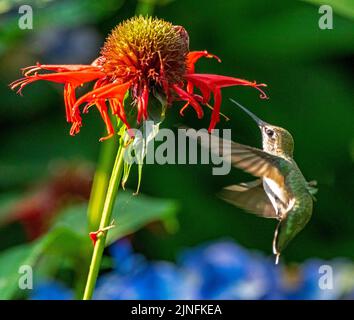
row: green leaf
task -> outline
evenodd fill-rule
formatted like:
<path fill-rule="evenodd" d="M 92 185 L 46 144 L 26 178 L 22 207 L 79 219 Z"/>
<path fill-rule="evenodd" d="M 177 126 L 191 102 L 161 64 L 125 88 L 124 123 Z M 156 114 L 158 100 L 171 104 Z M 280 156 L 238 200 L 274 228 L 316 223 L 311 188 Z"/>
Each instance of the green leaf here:
<path fill-rule="evenodd" d="M 39 257 L 45 252 L 49 252 L 53 251 L 58 253 L 71 250 L 71 254 L 77 253 L 81 248 L 81 241 L 77 236 L 77 235 L 70 230 L 65 228 L 58 228 L 33 243 L 17 246 L 7 250 L 0 255 L 0 300 L 9 299 L 15 295 L 20 290 L 18 282 L 21 276 L 19 272 L 21 266 L 26 265 L 30 266 L 34 269 Z"/>
<path fill-rule="evenodd" d="M 117 240 L 129 234 L 133 233 L 143 226 L 157 220 L 169 220 L 173 219 L 178 207 L 174 201 L 166 199 L 155 199 L 141 194 L 134 196 L 131 190 L 120 190 L 118 193 L 117 200 L 113 209 L 112 216 L 117 226 L 108 232 L 106 246 Z M 69 227 L 85 239 L 88 239 L 88 232 L 86 220 L 87 205 L 79 205 L 74 207 L 71 207 L 64 211 L 56 222 L 56 226 Z"/>
<path fill-rule="evenodd" d="M 349 18 L 354 19 L 354 4 L 353 0 L 325 0 L 327 1 L 321 0 L 301 0 L 303 1 L 312 3 L 319 6 L 324 5 L 328 5 L 332 7 L 335 13 Z"/>
<path fill-rule="evenodd" d="M 1 254 L 0 259 L 0 300 L 11 298 L 16 291 L 19 290 L 18 283 L 20 275 L 18 272 L 21 265 L 28 265 L 33 266 L 39 255 L 40 250 L 38 245 L 33 244 L 19 246 L 13 249 L 8 250 Z"/>
<path fill-rule="evenodd" d="M 125 3 L 121 0 L 107 0 L 104 4 L 89 0 L 75 1 L 32 1 L 34 0 L 24 3 L 33 6 L 33 11 L 37 13 L 35 17 L 35 27 L 38 32 L 46 28 L 50 25 L 52 28 L 57 27 L 69 26 L 72 28 L 80 25 L 97 22 L 107 16 L 114 10 L 118 9 Z M 0 55 L 4 53 L 8 48 L 12 44 L 27 34 L 18 27 L 18 19 L 17 15 L 7 15 L 0 22 L 0 30 L 2 31 L 0 35 Z M 18 1 L 8 0 L 3 0 L 0 4 L 0 13 L 4 13 L 11 10 L 18 10 L 19 5 Z M 5 42 L 7 46 L 3 45 Z"/>
<path fill-rule="evenodd" d="M 113 217 L 117 227 L 110 230 L 107 237 L 107 245 L 108 245 L 120 238 L 121 238 L 136 231 L 140 228 L 147 224 L 157 220 L 166 220 L 175 219 L 175 214 L 178 208 L 176 202 L 165 199 L 156 199 L 139 194 L 135 196 L 129 191 L 118 193 L 118 200 L 115 205 L 113 211 Z"/>
<path fill-rule="evenodd" d="M 68 208 L 61 213 L 55 222 L 51 231 L 39 239 L 32 243 L 18 246 L 11 248 L 0 254 L 0 299 L 9 299 L 16 295 L 20 290 L 18 283 L 21 276 L 18 269 L 23 265 L 30 265 L 34 270 L 39 258 L 46 254 L 56 255 L 68 258 L 82 262 L 84 258 L 90 256 L 92 249 L 92 245 L 88 235 L 87 216 L 87 205 L 83 204 Z M 121 191 L 119 195 L 113 210 L 113 216 L 117 226 L 109 231 L 106 244 L 107 246 L 119 239 L 138 230 L 138 229 L 151 222 L 161 219 L 167 221 L 173 219 L 177 208 L 175 201 L 160 199 L 156 199 L 142 195 L 134 196 L 131 191 Z M 86 267 L 81 265 L 82 268 Z"/>

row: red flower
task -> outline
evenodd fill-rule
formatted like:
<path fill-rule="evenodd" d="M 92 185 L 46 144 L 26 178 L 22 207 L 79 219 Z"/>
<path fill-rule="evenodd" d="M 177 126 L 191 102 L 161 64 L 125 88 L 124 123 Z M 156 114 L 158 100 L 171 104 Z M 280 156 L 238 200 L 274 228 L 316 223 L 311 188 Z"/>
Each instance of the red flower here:
<path fill-rule="evenodd" d="M 240 85 L 253 87 L 261 92 L 261 98 L 267 98 L 266 94 L 259 88 L 267 85 L 236 78 L 211 74 L 195 74 L 195 64 L 199 58 L 204 57 L 220 60 L 217 56 L 210 54 L 206 51 L 189 52 L 189 35 L 183 27 L 173 25 L 160 19 L 156 19 L 139 16 L 126 21 L 118 25 L 108 37 L 101 51 L 101 55 L 90 65 L 45 65 L 39 64 L 23 69 L 24 77 L 11 83 L 10 87 L 19 93 L 28 84 L 38 80 L 45 80 L 64 84 L 64 98 L 67 122 L 72 123 L 70 134 L 74 135 L 79 132 L 82 123 L 80 106 L 85 105 L 81 112 L 86 113 L 91 105 L 95 105 L 99 111 L 107 128 L 108 135 L 100 140 L 108 139 L 115 133 L 108 112 L 109 107 L 112 114 L 117 115 L 128 128 L 131 126 L 126 116 L 125 95 L 129 92 L 133 102 L 133 107 L 137 108 L 137 122 L 148 119 L 148 104 L 150 95 L 164 94 L 168 105 L 178 99 L 186 102 L 180 112 L 182 116 L 184 111 L 189 105 L 196 111 L 198 118 L 202 118 L 204 113 L 201 105 L 208 105 L 213 93 L 213 108 L 209 130 L 213 129 L 219 120 L 221 101 L 221 88 Z M 91 81 L 96 81 L 92 90 L 77 99 L 75 92 L 76 88 Z M 194 88 L 198 88 L 201 94 L 195 93 Z M 43 73 L 39 71 L 50 71 Z"/>
<path fill-rule="evenodd" d="M 92 183 L 92 173 L 90 168 L 84 164 L 80 163 L 80 166 L 67 165 L 61 166 L 50 175 L 48 179 L 35 185 L 20 199 L 7 209 L 5 209 L 6 215 L 4 215 L 0 221 L 1 228 L 4 224 L 19 223 L 24 227 L 28 240 L 33 240 L 37 238 L 47 231 L 52 224 L 54 217 L 70 204 L 86 201 L 89 197 Z"/>

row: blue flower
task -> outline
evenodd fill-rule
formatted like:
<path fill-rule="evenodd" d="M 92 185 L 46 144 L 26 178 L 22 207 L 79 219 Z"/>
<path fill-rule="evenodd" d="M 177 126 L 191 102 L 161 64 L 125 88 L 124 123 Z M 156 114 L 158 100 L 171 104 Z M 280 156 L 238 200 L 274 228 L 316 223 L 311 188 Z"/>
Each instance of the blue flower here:
<path fill-rule="evenodd" d="M 73 295 L 72 291 L 59 282 L 51 280 L 46 281 L 34 286 L 34 289 L 32 294 L 30 298 L 33 300 L 69 300 L 73 299 L 74 295 Z"/>
<path fill-rule="evenodd" d="M 113 263 L 114 272 L 121 275 L 126 274 L 133 272 L 136 272 L 139 267 L 145 266 L 146 262 L 144 257 L 142 255 L 134 253 L 131 243 L 128 239 L 121 239 L 110 246 L 109 250 L 112 257 Z"/>
<path fill-rule="evenodd" d="M 353 278 L 353 267 L 347 262 L 338 260 L 328 261 L 324 261 L 316 259 L 311 259 L 304 263 L 298 273 L 298 280 L 295 287 L 286 289 L 285 288 L 284 293 L 287 299 L 318 300 L 327 300 L 340 299 L 347 290 L 354 285 L 354 282 L 349 280 Z"/>
<path fill-rule="evenodd" d="M 253 255 L 231 241 L 226 240 L 205 245 L 189 250 L 181 256 L 181 263 L 194 283 L 194 290 L 195 298 L 200 299 L 258 299 L 270 297 L 269 292 L 272 287 L 274 294 L 278 286 L 275 286 L 275 270 L 273 264 L 261 256 Z"/>
<path fill-rule="evenodd" d="M 244 249 L 231 240 L 224 240 L 208 243 L 185 251 L 179 256 L 177 264 L 161 261 L 149 261 L 141 255 L 134 253 L 131 244 L 126 238 L 113 244 L 110 248 L 113 264 L 113 270 L 99 277 L 94 296 L 95 299 L 135 299 L 139 300 L 180 299 L 330 299 L 349 298 L 353 297 L 354 279 L 353 281 L 354 268 L 351 262 L 337 259 L 328 262 L 319 260 L 308 260 L 297 268 L 286 268 L 282 265 L 274 266 L 274 260 Z M 74 296 L 71 291 L 58 282 L 50 281 L 37 286 L 32 295 L 31 299 L 70 299 Z"/>
<path fill-rule="evenodd" d="M 147 299 L 155 300 L 162 299 L 181 299 L 185 298 L 185 292 L 187 288 L 184 285 L 184 275 L 174 264 L 166 262 L 155 262 L 153 263 L 145 264 L 144 266 L 139 268 L 138 271 L 125 275 L 120 275 L 114 272 L 110 274 L 100 277 L 94 298 L 97 299 L 111 299 L 115 300 L 130 299 L 146 300 Z"/>

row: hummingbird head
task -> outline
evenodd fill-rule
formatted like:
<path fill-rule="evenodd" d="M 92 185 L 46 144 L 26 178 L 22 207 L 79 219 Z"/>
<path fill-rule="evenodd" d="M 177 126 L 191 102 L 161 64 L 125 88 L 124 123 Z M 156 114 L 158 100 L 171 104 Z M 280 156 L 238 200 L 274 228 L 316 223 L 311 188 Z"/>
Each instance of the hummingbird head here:
<path fill-rule="evenodd" d="M 272 154 L 280 156 L 287 155 L 285 156 L 293 157 L 294 141 L 290 133 L 286 129 L 266 123 L 240 104 L 232 99 L 230 100 L 248 114 L 257 124 L 261 131 L 262 137 L 263 150 Z"/>

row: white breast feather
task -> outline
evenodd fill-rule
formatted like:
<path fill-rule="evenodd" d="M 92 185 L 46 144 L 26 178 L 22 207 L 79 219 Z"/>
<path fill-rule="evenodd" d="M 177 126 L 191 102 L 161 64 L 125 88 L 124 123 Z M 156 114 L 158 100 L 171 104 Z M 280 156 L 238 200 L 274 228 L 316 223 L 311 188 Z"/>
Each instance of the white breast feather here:
<path fill-rule="evenodd" d="M 275 181 L 269 178 L 264 177 L 263 180 L 263 185 L 264 189 L 274 208 L 277 214 L 282 214 L 282 215 L 288 212 L 293 206 L 295 202 L 295 198 L 289 198 L 287 194 L 284 189 L 279 186 Z M 286 203 L 286 208 L 282 208 L 282 212 L 278 212 L 280 207 L 278 202 L 277 202 L 276 198 L 280 199 L 285 205 Z"/>

